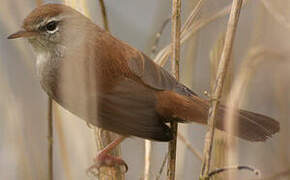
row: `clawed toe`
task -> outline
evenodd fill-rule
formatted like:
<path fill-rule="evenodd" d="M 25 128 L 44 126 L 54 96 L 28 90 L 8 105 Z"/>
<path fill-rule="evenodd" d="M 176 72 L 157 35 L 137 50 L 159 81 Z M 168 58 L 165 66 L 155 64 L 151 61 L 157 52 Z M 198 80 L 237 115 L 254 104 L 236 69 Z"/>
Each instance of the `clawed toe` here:
<path fill-rule="evenodd" d="M 125 168 L 124 174 L 125 173 L 128 171 L 128 167 L 125 161 L 120 158 L 112 156 L 108 154 L 100 153 L 94 160 L 94 164 L 90 167 L 88 168 L 87 172 L 96 175 L 95 170 L 99 171 L 101 167 L 111 167 L 124 166 Z"/>

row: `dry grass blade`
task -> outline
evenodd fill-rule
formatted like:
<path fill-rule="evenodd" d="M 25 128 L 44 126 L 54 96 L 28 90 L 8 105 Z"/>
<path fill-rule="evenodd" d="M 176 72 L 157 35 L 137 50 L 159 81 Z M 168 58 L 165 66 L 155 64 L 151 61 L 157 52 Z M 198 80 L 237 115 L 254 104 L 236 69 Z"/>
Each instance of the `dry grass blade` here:
<path fill-rule="evenodd" d="M 285 18 L 287 17 L 285 17 L 275 10 L 268 1 L 269 0 L 261 0 L 260 2 L 262 3 L 267 10 L 280 24 L 289 29 L 290 29 L 290 22 Z"/>
<path fill-rule="evenodd" d="M 289 106 L 287 99 L 289 99 L 289 89 L 290 85 L 287 78 L 286 79 L 284 78 L 289 76 L 287 75 L 290 71 L 290 67 L 289 65 L 289 70 L 284 73 L 283 72 L 279 73 L 277 73 L 274 81 L 275 83 L 275 94 L 277 106 L 279 110 L 279 117 L 278 115 L 279 122 L 283 123 L 284 128 L 285 127 L 289 127 L 289 123 L 288 119 L 290 111 Z M 288 156 L 289 148 L 288 144 L 289 140 L 288 137 L 290 137 L 290 133 L 287 129 L 283 129 L 281 128 L 279 141 L 279 152 L 278 152 L 282 167 L 289 167 L 290 162 Z"/>
<path fill-rule="evenodd" d="M 183 26 L 181 32 L 182 35 L 186 29 L 190 28 L 190 27 L 192 24 L 197 15 L 200 10 L 202 6 L 205 2 L 207 0 L 199 0 L 194 8 L 191 12 Z"/>
<path fill-rule="evenodd" d="M 162 163 L 160 169 L 158 173 L 158 175 L 157 175 L 155 180 L 159 180 L 161 176 L 163 171 L 169 155 L 169 151 L 168 154 L 167 152 Z"/>
<path fill-rule="evenodd" d="M 235 81 L 234 81 L 232 90 L 227 102 L 227 105 L 229 108 L 225 116 L 227 124 L 226 125 L 226 129 L 228 129 L 229 133 L 233 133 L 231 131 L 235 130 L 235 114 L 239 108 L 239 106 L 246 92 L 249 82 L 252 78 L 257 69 L 261 66 L 261 64 L 265 60 L 261 57 L 272 57 L 270 58 L 276 61 L 280 59 L 285 59 L 285 57 L 280 54 L 280 53 L 267 50 L 263 48 L 253 48 L 249 53 L 247 58 L 242 62 L 244 62 L 241 67 L 241 71 L 238 75 Z M 230 156 L 233 152 L 230 151 L 228 155 L 229 163 L 234 163 L 236 162 L 232 162 L 234 158 Z"/>
<path fill-rule="evenodd" d="M 196 17 L 197 13 L 198 13 L 202 6 L 205 1 L 206 0 L 200 0 L 195 7 L 191 12 L 189 16 L 185 22 L 184 26 L 181 29 L 181 37 L 182 37 L 186 30 L 191 27 L 193 22 Z M 165 48 L 161 50 L 155 58 L 155 62 L 156 62 L 162 66 L 166 63 L 164 62 L 168 57 L 171 52 L 171 44 L 165 47 Z M 181 44 L 183 43 L 181 39 Z"/>
<path fill-rule="evenodd" d="M 155 38 L 153 45 L 151 49 L 151 52 L 152 56 L 155 54 L 158 48 L 159 41 L 163 32 L 164 32 L 164 30 L 167 24 L 170 22 L 171 18 L 167 18 L 162 24 L 162 25 L 159 31 L 156 33 Z"/>
<path fill-rule="evenodd" d="M 202 155 L 196 150 L 195 150 L 188 140 L 180 133 L 178 133 L 178 137 L 186 146 L 199 160 L 202 160 Z"/>
<path fill-rule="evenodd" d="M 198 13 L 202 6 L 205 1 L 206 0 L 200 0 L 197 4 L 196 6 L 191 12 L 189 16 L 186 20 L 184 25 L 181 29 L 181 38 L 184 35 L 188 28 L 193 27 L 192 23 L 196 17 L 197 13 Z M 154 61 L 161 65 L 162 66 L 166 63 L 164 62 L 168 57 L 171 52 L 171 44 L 170 44 L 165 47 L 165 48 L 161 50 L 155 58 Z M 183 43 L 182 39 L 181 41 L 181 45 Z"/>
<path fill-rule="evenodd" d="M 221 97 L 225 79 L 225 77 L 228 67 L 233 46 L 234 39 L 236 31 L 239 18 L 240 11 L 242 6 L 242 0 L 234 0 L 233 2 L 229 20 L 228 22 L 224 46 L 220 62 L 218 67 L 217 76 L 210 107 L 209 111 L 208 124 L 208 128 L 205 139 L 205 144 L 203 156 L 202 171 L 201 169 L 200 179 L 207 179 L 209 174 L 211 158 L 211 154 L 213 142 L 215 122 L 215 118 L 219 102 L 220 97 Z"/>
<path fill-rule="evenodd" d="M 206 18 L 198 20 L 187 28 L 183 30 L 182 28 L 181 32 L 182 30 L 181 39 L 181 44 L 185 43 L 187 40 L 202 28 L 219 18 L 220 18 L 230 13 L 230 11 L 231 5 L 229 5 L 227 6 L 218 12 Z M 158 53 L 154 60 L 156 62 L 162 66 L 164 66 L 167 60 L 169 55 L 171 52 L 171 45 L 169 44 Z M 243 4 L 243 6 L 249 1 L 247 0 L 245 0 Z"/>

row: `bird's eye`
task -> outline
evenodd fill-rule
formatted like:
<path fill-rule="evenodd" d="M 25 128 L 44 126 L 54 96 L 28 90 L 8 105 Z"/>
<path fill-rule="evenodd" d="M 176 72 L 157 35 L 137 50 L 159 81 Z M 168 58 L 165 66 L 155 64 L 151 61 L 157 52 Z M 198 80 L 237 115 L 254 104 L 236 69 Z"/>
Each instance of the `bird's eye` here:
<path fill-rule="evenodd" d="M 48 31 L 46 32 L 53 33 L 57 30 L 57 22 L 56 21 L 53 21 L 49 22 L 47 25 L 46 23 L 45 29 Z"/>

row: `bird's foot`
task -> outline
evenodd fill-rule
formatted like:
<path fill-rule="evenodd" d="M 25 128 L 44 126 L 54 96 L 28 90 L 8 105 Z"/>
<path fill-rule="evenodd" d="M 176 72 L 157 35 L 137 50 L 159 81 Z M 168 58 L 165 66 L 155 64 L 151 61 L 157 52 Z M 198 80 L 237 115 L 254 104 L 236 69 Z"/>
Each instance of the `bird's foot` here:
<path fill-rule="evenodd" d="M 103 167 L 120 167 L 120 168 L 124 167 L 125 169 L 124 173 L 126 173 L 128 171 L 128 167 L 126 163 L 123 159 L 116 157 L 113 156 L 106 153 L 102 153 L 102 152 L 98 154 L 94 160 L 94 164 L 88 168 L 87 172 L 89 173 L 96 174 L 95 171 L 100 172 L 100 168 Z"/>

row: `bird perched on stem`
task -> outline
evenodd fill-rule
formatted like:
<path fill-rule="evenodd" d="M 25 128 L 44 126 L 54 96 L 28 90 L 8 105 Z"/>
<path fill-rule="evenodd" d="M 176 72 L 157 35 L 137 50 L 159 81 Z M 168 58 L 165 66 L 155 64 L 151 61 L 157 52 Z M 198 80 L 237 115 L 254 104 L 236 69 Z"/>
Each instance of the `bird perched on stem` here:
<path fill-rule="evenodd" d="M 101 166 L 128 165 L 121 159 L 107 154 L 128 136 L 134 136 L 157 141 L 171 141 L 172 133 L 166 123 L 172 121 L 187 123 L 193 122 L 207 124 L 207 118 L 209 107 L 209 101 L 201 98 L 182 84 L 176 81 L 174 77 L 144 54 L 138 50 L 112 36 L 109 32 L 105 31 L 79 12 L 67 6 L 59 4 L 46 4 L 35 9 L 25 18 L 22 30 L 11 35 L 7 39 L 26 38 L 32 46 L 37 58 L 36 67 L 42 88 L 48 95 L 64 108 L 93 125 L 120 134 L 120 137 L 115 140 L 97 155 L 97 163 L 91 167 L 97 168 Z M 237 130 L 231 134 L 249 141 L 264 141 L 275 133 L 279 131 L 279 123 L 269 117 L 256 113 L 242 110 L 237 113 Z M 219 107 L 216 119 L 216 129 L 225 130 L 225 121 L 224 116 L 226 109 L 225 105 Z"/>

